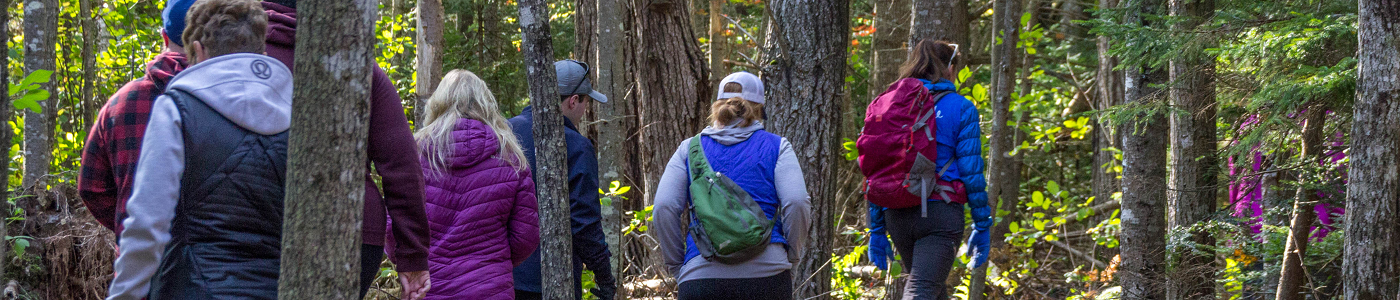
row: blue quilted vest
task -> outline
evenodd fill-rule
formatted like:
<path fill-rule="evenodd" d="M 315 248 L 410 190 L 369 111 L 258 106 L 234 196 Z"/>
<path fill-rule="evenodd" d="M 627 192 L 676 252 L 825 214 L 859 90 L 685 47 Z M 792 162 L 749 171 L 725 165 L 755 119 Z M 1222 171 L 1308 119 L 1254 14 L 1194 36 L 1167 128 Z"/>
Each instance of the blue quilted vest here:
<path fill-rule="evenodd" d="M 776 217 L 781 206 L 775 185 L 775 174 L 776 164 L 779 157 L 782 138 L 764 130 L 757 130 L 748 140 L 732 145 L 724 145 L 707 136 L 701 137 L 701 145 L 712 169 L 727 176 L 736 183 L 756 201 L 769 219 L 776 220 L 770 243 L 778 243 L 786 245 L 786 239 L 782 236 L 783 228 L 782 220 Z M 685 261 L 689 260 L 700 255 L 693 238 L 687 233 Z M 700 226 L 692 216 L 690 227 Z"/>

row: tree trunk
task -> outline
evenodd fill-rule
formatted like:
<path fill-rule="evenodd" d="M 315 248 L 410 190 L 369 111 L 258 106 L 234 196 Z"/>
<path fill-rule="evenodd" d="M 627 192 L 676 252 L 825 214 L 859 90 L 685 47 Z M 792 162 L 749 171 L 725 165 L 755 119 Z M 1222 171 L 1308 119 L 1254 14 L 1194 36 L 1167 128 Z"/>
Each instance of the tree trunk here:
<path fill-rule="evenodd" d="M 945 40 L 955 44 L 964 44 L 969 43 L 968 1 L 956 0 L 913 0 L 912 15 L 912 26 L 910 30 L 910 46 L 915 45 L 917 41 L 922 39 Z M 1015 18 L 1018 22 L 1020 15 L 1016 14 Z"/>
<path fill-rule="evenodd" d="M 1020 131 L 1008 123 L 1015 118 L 1010 110 L 1015 97 L 1016 75 L 1019 67 L 1018 62 L 1023 59 L 1025 51 L 1017 47 L 1023 4 L 1020 0 L 995 0 L 994 5 L 994 15 L 993 20 L 994 32 L 1002 42 L 993 46 L 992 61 L 992 118 L 989 142 L 990 153 L 987 166 L 988 184 L 988 205 L 992 207 L 994 217 L 998 211 L 1014 211 L 1018 199 L 1020 170 L 1016 158 L 1010 154 L 1016 149 L 1015 136 Z M 975 300 L 985 299 L 985 283 L 987 266 L 973 270 L 969 291 L 969 298 Z M 1009 228 L 1006 224 L 998 224 L 991 229 L 991 240 L 994 247 L 1002 247 Z"/>
<path fill-rule="evenodd" d="M 3 239 L 8 236 L 7 225 L 11 210 L 8 203 L 10 189 L 8 182 L 10 175 L 9 167 L 11 159 L 10 155 L 2 155 L 0 159 L 0 166 L 6 166 L 0 169 L 0 178 L 6 178 L 6 184 L 0 190 L 0 211 L 0 283 L 7 282 L 9 277 L 4 270 L 10 265 L 8 241 Z M 12 103 L 8 91 L 0 93 L 0 144 L 6 149 L 11 149 L 13 145 L 13 130 L 10 126 L 10 121 L 14 119 Z M 11 40 L 9 26 L 9 16 L 10 0 L 0 0 L 0 23 L 0 41 L 7 41 Z M 4 70 L 0 75 L 0 86 L 9 87 L 9 75 L 8 62 L 6 65 L 0 68 Z"/>
<path fill-rule="evenodd" d="M 723 4 L 726 0 L 709 0 L 709 50 L 710 54 L 709 63 L 709 67 L 711 71 L 710 86 L 718 86 L 719 81 L 728 74 L 728 68 L 724 66 L 723 62 L 728 56 L 726 51 L 727 39 L 725 32 L 725 21 L 723 15 Z"/>
<path fill-rule="evenodd" d="M 609 103 L 598 107 L 596 114 L 598 119 L 599 171 L 602 187 L 616 180 L 623 186 L 635 186 L 641 179 L 641 170 L 634 160 L 639 154 L 641 146 L 636 135 L 637 130 L 636 103 L 631 90 L 632 75 L 631 70 L 632 42 L 627 35 L 631 5 L 626 0 L 596 0 L 597 25 L 593 66 L 598 71 L 594 87 L 609 98 Z M 622 211 L 641 210 L 643 206 L 639 204 L 643 197 L 631 196 L 644 193 L 639 187 L 637 192 L 624 196 L 632 199 L 614 198 L 611 206 L 603 206 L 601 213 L 606 225 L 606 238 L 611 251 L 614 276 L 621 282 L 623 269 L 621 265 L 624 251 L 621 234 L 624 222 Z M 618 300 L 627 299 L 628 295 L 620 289 L 616 296 Z"/>
<path fill-rule="evenodd" d="M 849 2 L 845 0 L 777 0 L 768 2 L 768 11 L 773 18 L 767 29 L 766 60 L 770 63 L 765 66 L 762 74 L 767 85 L 767 111 L 772 112 L 770 122 L 774 132 L 789 139 L 797 154 L 812 201 L 812 220 L 806 250 L 793 272 L 795 299 L 829 299 L 830 268 L 834 239 L 833 217 L 837 212 L 837 166 L 841 158 L 839 137 L 842 114 L 841 110 L 850 32 Z"/>
<path fill-rule="evenodd" d="M 41 112 L 24 111 L 24 153 L 20 156 L 24 158 L 24 172 L 20 189 L 29 190 L 34 188 L 43 189 L 47 181 L 42 179 L 49 173 L 53 147 L 54 111 L 58 97 L 55 80 L 40 84 L 42 90 L 50 92 L 50 98 L 39 102 Z M 31 0 L 23 5 L 24 17 L 23 22 L 24 44 L 24 62 L 26 75 L 38 70 L 55 71 L 55 50 L 59 4 L 57 0 Z"/>
<path fill-rule="evenodd" d="M 1119 270 L 1119 280 L 1123 288 L 1123 299 L 1134 300 L 1140 299 L 1147 300 L 1165 299 L 1167 293 L 1164 286 L 1165 254 L 1166 154 L 1168 125 L 1164 114 L 1142 113 L 1119 128 L 1123 133 L 1123 163 L 1120 247 L 1121 263 Z M 1162 91 L 1154 86 L 1167 82 L 1168 74 L 1162 70 L 1143 66 L 1131 66 L 1126 75 L 1125 102 L 1140 105 L 1162 105 L 1161 101 L 1165 101 Z M 1161 15 L 1165 7 L 1161 0 L 1142 0 L 1128 16 L 1129 21 L 1151 27 L 1161 27 L 1159 23 L 1150 21 L 1143 15 Z"/>
<path fill-rule="evenodd" d="M 1171 188 L 1168 192 L 1168 227 L 1174 230 L 1182 230 L 1191 236 L 1184 240 L 1194 245 L 1184 248 L 1192 250 L 1174 251 L 1169 255 L 1172 268 L 1168 277 L 1168 299 L 1201 299 L 1214 298 L 1215 256 L 1213 252 L 1215 240 L 1205 228 L 1215 211 L 1218 169 L 1216 126 L 1215 71 L 1215 58 L 1205 53 L 1205 49 L 1216 43 L 1188 43 L 1180 54 L 1174 56 L 1170 63 L 1170 95 L 1172 106 L 1183 112 L 1171 113 Z M 1214 0 L 1170 0 L 1170 15 L 1182 18 L 1182 22 L 1174 23 L 1172 30 L 1178 32 L 1193 32 L 1197 26 L 1211 19 L 1214 12 Z"/>
<path fill-rule="evenodd" d="M 372 58 L 375 41 L 373 33 L 374 0 L 352 1 L 310 1 L 303 3 L 299 10 L 301 23 L 295 56 L 294 83 L 291 133 L 288 148 L 287 185 L 282 245 L 282 262 L 279 284 L 279 299 L 353 299 L 359 286 L 361 231 L 365 168 Z"/>
<path fill-rule="evenodd" d="M 549 20 L 549 9 L 544 0 L 523 0 L 518 2 L 522 40 L 521 47 L 526 63 L 530 100 L 534 115 L 533 131 L 536 145 L 536 187 L 540 206 L 542 279 L 543 299 L 564 300 L 574 299 L 575 292 L 573 283 L 572 246 L 570 226 L 569 189 L 566 160 L 567 154 L 564 131 L 564 126 L 553 63 L 553 48 Z"/>
<path fill-rule="evenodd" d="M 88 122 L 94 120 L 103 103 L 94 97 L 94 82 L 97 71 L 96 64 L 96 55 L 99 36 L 99 29 L 97 23 L 97 17 L 92 13 L 96 8 L 101 6 L 100 0 L 80 0 L 80 11 L 83 16 L 81 22 L 83 42 L 83 46 L 81 54 L 83 67 L 80 105 L 84 111 L 84 120 Z M 85 123 L 82 125 L 91 125 Z"/>
<path fill-rule="evenodd" d="M 1122 135 L 1111 126 L 1097 113 L 1095 117 L 1094 150 L 1094 161 L 1092 177 L 1092 185 L 1095 202 L 1101 203 L 1112 200 L 1112 195 L 1120 190 L 1120 181 L 1117 175 L 1112 172 L 1110 165 L 1115 159 L 1115 152 L 1110 148 L 1119 148 Z M 1106 36 L 1097 36 L 1097 49 L 1099 64 L 1096 76 L 1098 97 L 1095 110 L 1104 110 L 1123 103 L 1124 93 L 1124 79 L 1122 71 L 1114 70 L 1118 64 L 1118 59 L 1108 53 L 1112 46 L 1110 39 Z M 1117 8 L 1119 0 L 1098 0 L 1099 9 L 1103 10 Z"/>
<path fill-rule="evenodd" d="M 872 94 L 879 94 L 898 78 L 898 70 L 907 58 L 909 36 L 912 17 L 910 0 L 891 0 L 889 1 L 874 1 L 874 15 L 873 24 L 876 30 L 873 34 L 872 64 L 874 68 L 871 73 L 871 83 L 870 90 Z"/>
<path fill-rule="evenodd" d="M 594 62 L 596 53 L 594 44 L 597 38 L 596 34 L 596 30 L 598 22 L 597 16 L 598 10 L 597 4 L 598 0 L 574 0 L 575 7 L 575 13 L 573 20 L 575 27 L 575 41 L 572 58 L 582 62 Z"/>
<path fill-rule="evenodd" d="M 1400 118 L 1394 117 L 1400 114 L 1400 84 L 1400 27 L 1400 3 L 1390 0 L 1361 0 L 1359 6 L 1360 15 L 1358 32 L 1360 42 L 1357 93 L 1351 135 L 1351 146 L 1346 205 L 1345 240 L 1345 253 L 1343 260 L 1343 288 L 1346 299 L 1397 299 L 1400 289 L 1400 240 L 1400 191 L 1400 175 L 1397 171 L 1397 159 L 1400 155 Z"/>
<path fill-rule="evenodd" d="M 709 72 L 705 58 L 698 45 L 694 32 L 690 27 L 690 11 L 686 1 L 665 2 L 650 0 L 635 0 L 639 42 L 636 76 L 639 94 L 637 109 L 640 119 L 642 154 L 642 169 L 645 173 L 646 203 L 650 203 L 658 181 L 678 143 L 697 133 L 707 125 L 708 108 L 715 95 L 708 81 Z"/>
<path fill-rule="evenodd" d="M 444 13 L 444 8 L 441 0 L 417 0 L 417 47 L 415 52 L 417 57 L 416 88 L 417 100 L 414 105 L 415 115 L 421 118 L 426 118 L 427 100 L 433 94 L 444 74 L 443 65 L 445 20 Z"/>
<path fill-rule="evenodd" d="M 1299 177 L 1300 188 L 1293 206 L 1291 225 L 1286 243 L 1280 277 L 1277 287 L 1278 300 L 1300 300 L 1306 298 L 1304 284 L 1308 282 L 1303 260 L 1306 255 L 1312 226 L 1316 215 L 1312 208 L 1319 200 L 1315 190 L 1305 188 L 1307 178 L 1318 179 L 1318 176 Z M 1302 135 L 1302 145 L 1304 162 L 1323 163 L 1323 128 L 1325 120 L 1326 109 L 1320 106 L 1310 106 L 1304 114 L 1304 123 Z"/>

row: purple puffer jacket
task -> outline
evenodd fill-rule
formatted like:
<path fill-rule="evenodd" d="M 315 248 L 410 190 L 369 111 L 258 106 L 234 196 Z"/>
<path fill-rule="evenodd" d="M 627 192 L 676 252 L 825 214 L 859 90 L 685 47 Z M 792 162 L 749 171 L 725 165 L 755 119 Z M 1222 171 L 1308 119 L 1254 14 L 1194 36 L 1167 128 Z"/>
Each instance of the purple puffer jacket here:
<path fill-rule="evenodd" d="M 489 126 L 478 120 L 461 119 L 453 133 L 453 153 L 448 159 L 449 169 L 437 176 L 427 169 L 430 163 L 424 162 L 426 178 L 426 208 L 430 231 L 429 263 L 432 286 L 426 299 L 514 299 L 512 269 L 526 259 L 539 245 L 539 231 L 535 188 L 528 168 L 516 168 L 497 156 L 500 143 Z"/>

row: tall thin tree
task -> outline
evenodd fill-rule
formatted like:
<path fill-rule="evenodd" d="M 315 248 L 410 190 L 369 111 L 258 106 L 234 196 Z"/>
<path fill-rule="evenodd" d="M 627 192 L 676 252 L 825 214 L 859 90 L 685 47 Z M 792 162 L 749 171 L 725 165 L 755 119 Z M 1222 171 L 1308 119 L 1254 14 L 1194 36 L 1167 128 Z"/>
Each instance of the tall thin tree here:
<path fill-rule="evenodd" d="M 597 0 L 574 0 L 575 14 L 573 18 L 575 29 L 575 42 L 573 52 L 573 58 L 579 61 L 586 62 L 593 62 L 596 48 L 595 44 L 597 37 L 596 29 L 599 23 L 597 18 L 598 8 Z"/>
<path fill-rule="evenodd" d="M 639 43 L 635 78 L 638 86 L 637 111 L 640 117 L 641 143 L 644 147 L 641 154 L 648 203 L 655 191 L 656 184 L 665 168 L 665 164 L 674 152 L 676 144 L 695 134 L 708 125 L 705 121 L 709 106 L 715 96 L 708 80 L 710 73 L 704 54 L 700 50 L 695 33 L 691 27 L 688 1 L 668 1 L 634 0 L 634 5 Z"/>
<path fill-rule="evenodd" d="M 598 106 L 596 111 L 598 136 L 600 187 L 615 181 L 624 186 L 635 186 L 641 177 L 641 171 L 635 160 L 641 148 L 637 136 L 637 120 L 635 109 L 635 99 L 631 92 L 632 72 L 630 68 L 633 52 L 626 28 L 629 23 L 630 0 L 596 0 L 597 9 L 596 50 L 592 64 L 596 70 L 596 89 L 611 99 L 608 105 Z M 629 196 L 628 200 L 614 198 L 610 206 L 603 206 L 601 212 L 606 228 L 605 233 L 612 257 L 614 277 L 620 280 L 622 276 L 621 260 L 627 252 L 622 247 L 622 211 L 642 209 L 641 197 Z M 626 293 L 620 291 L 616 294 L 617 300 L 626 299 Z"/>
<path fill-rule="evenodd" d="M 541 266 L 543 299 L 562 300 L 574 299 L 573 273 L 569 199 L 569 185 L 567 177 L 567 148 L 565 143 L 564 118 L 560 109 L 560 99 L 556 85 L 557 80 L 553 65 L 553 47 L 549 21 L 549 9 L 544 0 L 523 0 L 517 2 L 522 36 L 521 49 L 524 55 L 531 106 L 533 107 L 534 119 L 532 130 L 537 148 L 535 173 L 541 230 Z"/>
<path fill-rule="evenodd" d="M 94 98 L 95 77 L 98 70 L 96 66 L 96 55 L 100 31 L 97 20 L 98 16 L 94 14 L 95 10 L 101 6 L 101 0 L 80 0 L 80 12 L 84 16 L 81 20 L 83 43 L 81 54 L 82 64 L 82 84 L 80 90 L 81 97 L 80 102 L 84 112 L 84 120 L 94 120 L 103 103 L 100 99 Z"/>
<path fill-rule="evenodd" d="M 1181 49 L 1170 61 L 1170 100 L 1176 111 L 1170 115 L 1170 133 L 1171 187 L 1168 191 L 1168 227 L 1174 231 L 1190 235 L 1184 242 L 1191 244 L 1172 248 L 1185 250 L 1169 252 L 1171 271 L 1168 276 L 1168 299 L 1201 299 L 1214 297 L 1215 257 L 1212 251 L 1215 240 L 1205 228 L 1216 207 L 1218 165 L 1216 124 L 1215 58 L 1205 52 L 1215 44 L 1210 34 L 1194 34 L 1200 26 L 1214 18 L 1215 0 L 1171 0 L 1169 4 L 1170 14 L 1180 20 L 1172 23 L 1172 32 L 1188 36 Z"/>
<path fill-rule="evenodd" d="M 292 117 L 288 148 L 287 186 L 284 216 L 281 274 L 279 281 L 279 299 L 353 299 L 360 284 L 358 277 L 364 183 L 368 125 L 373 39 L 373 22 L 377 5 L 375 0 L 350 1 L 305 1 L 299 9 L 300 30 L 296 43 L 294 77 L 299 79 L 294 82 Z"/>
<path fill-rule="evenodd" d="M 1286 241 L 1278 284 L 1276 290 L 1277 299 L 1282 300 L 1306 299 L 1307 294 L 1304 285 L 1307 281 L 1302 259 L 1306 256 L 1310 234 L 1316 214 L 1312 206 L 1319 198 L 1315 190 L 1309 189 L 1306 184 L 1301 184 L 1293 205 L 1288 237 Z M 1323 162 L 1323 128 L 1327 109 L 1319 105 L 1312 105 L 1303 113 L 1302 156 L 1306 162 Z M 1298 182 L 1303 182 L 1310 177 L 1301 175 Z"/>
<path fill-rule="evenodd" d="M 1113 194 L 1120 191 L 1118 175 L 1112 173 L 1110 166 L 1114 161 L 1116 153 L 1112 149 L 1120 147 L 1121 135 L 1109 125 L 1104 116 L 1096 115 L 1094 119 L 1096 125 L 1093 138 L 1094 155 L 1093 161 L 1092 188 L 1095 201 L 1100 203 L 1111 201 Z M 1123 103 L 1124 93 L 1124 72 L 1116 69 L 1118 65 L 1118 58 L 1108 53 L 1114 45 L 1109 37 L 1101 35 L 1096 38 L 1097 51 L 1099 63 L 1096 75 L 1098 98 L 1094 106 L 1096 110 L 1105 110 L 1110 107 Z M 1099 16 L 1103 17 L 1104 13 L 1118 7 L 1118 0 L 1098 0 Z"/>
<path fill-rule="evenodd" d="M 1144 112 L 1135 115 L 1119 129 L 1123 134 L 1123 161 L 1120 247 L 1121 263 L 1118 273 L 1123 292 L 1123 299 L 1136 300 L 1152 300 L 1165 299 L 1166 291 L 1163 284 L 1165 263 L 1166 155 L 1168 122 L 1162 113 Z M 1140 110 L 1144 108 L 1162 104 L 1165 98 L 1158 85 L 1165 83 L 1168 78 L 1167 71 L 1142 63 L 1138 63 L 1129 67 L 1125 76 L 1126 81 L 1125 102 Z M 1153 15 L 1163 15 L 1165 8 L 1162 0 L 1127 0 L 1127 22 L 1150 27 L 1162 26 Z M 1130 42 L 1125 47 L 1139 46 Z"/>
<path fill-rule="evenodd" d="M 8 242 L 2 238 L 8 235 L 7 225 L 11 210 L 8 204 L 10 189 L 8 183 L 4 187 L 0 187 L 0 198 L 5 200 L 0 202 L 0 282 L 5 282 L 8 277 L 5 270 L 9 263 L 7 255 L 9 251 Z M 11 149 L 13 131 L 9 124 L 14 119 L 12 103 L 8 91 L 0 91 L 0 144 L 7 149 Z M 10 41 L 9 20 L 9 14 L 10 0 L 0 0 L 0 41 Z M 7 166 L 0 171 L 0 178 L 10 178 L 10 172 L 9 168 L 11 157 L 3 154 L 0 158 L 0 166 Z M 8 63 L 0 67 L 0 86 L 8 87 L 10 74 Z M 6 44 L 6 53 L 8 53 L 8 44 Z"/>
<path fill-rule="evenodd" d="M 709 19 L 709 67 L 712 73 L 710 82 L 712 86 L 717 86 L 721 78 L 727 74 L 728 68 L 724 66 L 724 61 L 727 56 L 727 38 L 725 34 L 724 6 L 722 5 L 728 1 L 720 0 L 709 0 L 709 7 L 708 11 Z"/>
<path fill-rule="evenodd" d="M 767 29 L 766 60 L 762 75 L 767 85 L 767 112 L 774 132 L 787 138 L 797 153 L 812 201 L 812 222 L 804 258 L 793 268 L 795 299 L 828 299 L 830 287 L 830 260 L 834 241 L 834 216 L 838 208 L 836 202 L 836 184 L 839 160 L 841 113 L 848 44 L 850 36 L 850 8 L 848 0 L 778 0 L 768 2 L 768 13 L 773 17 Z"/>
<path fill-rule="evenodd" d="M 39 101 L 40 111 L 24 111 L 24 171 L 20 188 L 27 190 L 46 184 L 45 178 L 49 173 L 53 147 L 54 112 L 56 97 L 54 80 L 40 84 L 40 89 L 53 93 L 50 99 Z M 55 47 L 57 39 L 59 0 L 31 0 L 24 4 L 23 32 L 24 36 L 24 59 L 25 73 L 32 73 L 37 70 L 55 71 L 56 65 Z"/>
<path fill-rule="evenodd" d="M 1354 117 L 1351 132 L 1351 146 L 1345 217 L 1345 254 L 1343 260 L 1342 282 L 1345 299 L 1371 300 L 1376 299 L 1397 299 L 1400 290 L 1400 251 L 1400 212 L 1400 173 L 1397 169 L 1400 160 L 1400 113 L 1400 56 L 1400 2 L 1389 0 L 1359 0 L 1359 49 L 1357 97 L 1354 106 Z"/>
<path fill-rule="evenodd" d="M 417 99 L 413 106 L 419 118 L 426 117 L 427 100 L 435 91 L 439 81 L 443 76 L 443 57 L 445 48 L 443 35 L 445 31 L 445 12 L 441 0 L 417 0 L 417 14 L 418 18 L 416 26 L 417 42 L 415 52 L 417 59 L 416 84 L 415 88 Z"/>
<path fill-rule="evenodd" d="M 988 167 L 988 204 L 996 210 L 1012 210 L 1020 187 L 1014 183 L 1013 177 L 1019 177 L 1019 170 L 1012 155 L 1017 130 L 1010 123 L 1014 117 L 1010 109 L 1015 99 L 1016 76 L 1023 51 L 1018 47 L 1023 3 L 1019 0 L 994 0 L 993 5 L 993 25 L 995 38 L 999 43 L 993 43 L 992 60 L 992 97 L 991 106 L 992 118 L 989 142 Z M 973 299 L 984 299 L 986 271 L 987 265 L 973 270 L 969 295 Z M 993 230 L 991 240 L 1001 245 L 1006 232 Z"/>

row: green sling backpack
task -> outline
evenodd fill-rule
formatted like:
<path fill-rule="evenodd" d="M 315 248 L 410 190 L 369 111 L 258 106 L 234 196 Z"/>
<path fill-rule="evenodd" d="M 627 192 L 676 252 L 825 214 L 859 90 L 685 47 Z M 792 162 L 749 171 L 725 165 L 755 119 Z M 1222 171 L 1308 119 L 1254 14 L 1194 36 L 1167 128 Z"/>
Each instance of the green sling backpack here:
<path fill-rule="evenodd" d="M 749 260 L 763 253 L 770 241 L 775 222 L 767 217 L 757 202 L 735 182 L 728 177 L 712 169 L 705 156 L 701 143 L 701 135 L 696 135 L 689 144 L 689 167 L 691 182 L 689 188 L 691 201 L 689 211 L 692 217 L 692 224 L 689 231 L 701 256 L 708 260 L 729 264 L 738 264 Z"/>

